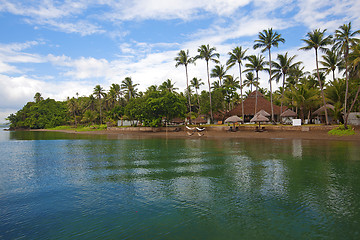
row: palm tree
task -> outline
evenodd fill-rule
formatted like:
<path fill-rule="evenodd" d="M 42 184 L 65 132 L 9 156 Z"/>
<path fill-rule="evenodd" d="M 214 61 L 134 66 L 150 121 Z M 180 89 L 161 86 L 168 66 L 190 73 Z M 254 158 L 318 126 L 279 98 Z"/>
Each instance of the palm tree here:
<path fill-rule="evenodd" d="M 186 77 L 187 89 L 189 88 L 188 71 L 187 67 L 189 66 L 187 65 L 194 63 L 194 59 L 189 56 L 189 50 L 186 51 L 182 50 L 178 53 L 178 56 L 174 58 L 176 62 L 175 67 L 177 67 L 184 64 L 186 72 Z M 190 117 L 191 115 L 191 105 L 190 94 L 188 91 L 188 101 L 190 113 Z M 191 122 L 191 117 L 190 120 Z"/>
<path fill-rule="evenodd" d="M 125 88 L 128 99 L 126 100 L 130 101 L 130 99 L 135 97 L 137 93 L 136 85 L 137 86 L 140 84 L 134 84 L 131 78 L 132 77 L 127 77 L 122 81 L 121 86 L 124 90 Z"/>
<path fill-rule="evenodd" d="M 216 53 L 216 49 L 217 48 L 213 47 L 210 48 L 209 44 L 207 45 L 201 45 L 197 50 L 199 54 L 195 57 L 195 60 L 199 59 L 203 59 L 206 61 L 207 69 L 207 73 L 209 92 L 210 108 L 211 122 L 213 122 L 212 104 L 211 95 L 211 89 L 209 71 L 209 61 L 213 61 L 215 63 L 219 63 L 219 60 L 215 59 L 220 57 L 220 54 Z"/>
<path fill-rule="evenodd" d="M 349 59 L 350 67 L 349 75 L 356 79 L 360 79 L 360 44 L 358 44 L 351 47 L 352 51 L 349 55 Z M 356 93 L 352 103 L 346 115 L 345 114 L 345 118 L 344 122 L 347 122 L 349 114 L 354 106 L 355 102 L 359 99 L 358 98 L 360 91 L 360 85 L 359 85 Z"/>
<path fill-rule="evenodd" d="M 102 98 L 105 94 L 104 90 L 100 85 L 96 85 L 93 92 L 93 95 L 98 99 L 99 103 L 99 108 L 100 120 L 100 124 L 102 124 L 102 111 L 101 96 Z"/>
<path fill-rule="evenodd" d="M 302 63 L 301 62 L 297 62 L 293 63 L 293 61 L 296 56 L 288 57 L 288 52 L 286 52 L 284 56 L 283 54 L 278 54 L 277 57 L 278 62 L 272 62 L 272 66 L 275 68 L 274 71 L 274 79 L 275 77 L 277 84 L 282 76 L 282 82 L 281 101 L 281 114 L 283 111 L 283 101 L 285 85 L 285 80 L 287 75 L 290 70 L 294 68 L 298 65 Z"/>
<path fill-rule="evenodd" d="M 121 94 L 122 96 L 121 86 L 118 84 L 113 83 L 110 87 L 110 91 L 113 91 L 113 94 L 116 96 L 119 103 L 120 105 Z"/>
<path fill-rule="evenodd" d="M 245 76 L 245 79 L 243 83 L 243 86 L 248 87 L 250 87 L 250 92 L 252 92 L 252 87 L 257 85 L 258 86 L 257 82 L 253 73 L 254 72 L 247 72 Z"/>
<path fill-rule="evenodd" d="M 324 47 L 332 43 L 332 37 L 331 35 L 327 36 L 325 36 L 326 29 L 322 31 L 320 29 L 316 29 L 311 32 L 307 32 L 307 39 L 302 39 L 306 44 L 306 46 L 299 49 L 302 50 L 309 50 L 314 49 L 315 51 L 315 56 L 317 72 L 319 84 L 321 91 L 322 98 L 325 111 L 326 124 L 329 125 L 328 115 L 327 111 L 325 98 L 324 93 L 323 86 L 321 82 L 318 63 L 318 50 L 325 52 L 327 49 Z"/>
<path fill-rule="evenodd" d="M 322 57 L 323 61 L 320 61 L 320 62 L 324 67 L 319 69 L 325 71 L 326 74 L 330 74 L 328 73 L 332 72 L 333 81 L 335 81 L 335 72 L 336 68 L 337 68 L 341 69 L 342 61 L 342 60 L 335 49 L 330 49 L 332 50 L 326 50 L 325 56 L 324 54 Z"/>
<path fill-rule="evenodd" d="M 43 100 L 44 100 L 42 96 L 41 97 L 41 93 L 37 92 L 34 97 L 35 103 L 37 103 Z"/>
<path fill-rule="evenodd" d="M 190 81 L 191 86 L 195 88 L 196 93 L 198 102 L 199 110 L 200 113 L 200 102 L 198 92 L 198 90 L 202 84 L 203 86 L 204 84 L 201 79 L 199 79 L 195 77 Z"/>
<path fill-rule="evenodd" d="M 171 79 L 168 79 L 162 83 L 159 87 L 159 90 L 171 92 L 171 93 L 178 89 L 179 88 L 175 88 L 173 83 L 172 83 Z"/>
<path fill-rule="evenodd" d="M 240 47 L 235 47 L 231 52 L 227 52 L 230 57 L 228 61 L 227 62 L 228 68 L 230 68 L 236 64 L 237 63 L 238 63 L 239 69 L 240 87 L 240 94 L 242 109 L 242 119 L 244 119 L 244 115 L 243 96 L 243 92 L 242 71 L 241 67 L 242 63 L 242 61 L 246 59 L 246 55 L 245 54 L 248 49 L 242 50 L 242 49 L 241 45 Z"/>
<path fill-rule="evenodd" d="M 271 113 L 272 121 L 274 121 L 273 101 L 272 94 L 272 82 L 271 84 L 272 78 L 272 71 L 271 50 L 271 46 L 278 47 L 279 43 L 280 42 L 284 43 L 285 39 L 281 38 L 281 34 L 276 33 L 278 32 L 273 32 L 273 28 L 269 28 L 271 29 L 260 31 L 258 37 L 259 38 L 254 41 L 255 43 L 253 47 L 254 49 L 261 48 L 262 48 L 261 52 L 265 52 L 267 49 L 269 53 L 269 72 L 270 78 L 269 76 L 270 89 L 271 109 Z"/>
<path fill-rule="evenodd" d="M 69 101 L 67 101 L 67 105 L 69 112 L 73 114 L 74 118 L 74 123 L 76 128 L 77 127 L 77 123 L 76 114 L 78 110 L 78 105 L 77 100 L 73 97 L 74 98 L 69 99 L 71 98 L 66 99 Z"/>
<path fill-rule="evenodd" d="M 348 67 L 349 63 L 348 61 L 349 49 L 356 44 L 359 43 L 359 39 L 358 39 L 354 37 L 355 35 L 360 33 L 360 30 L 353 32 L 351 28 L 351 22 L 347 23 L 349 24 L 344 24 L 338 28 L 335 32 L 335 47 L 340 50 L 344 57 L 345 64 L 346 88 L 345 92 L 344 111 L 345 115 L 347 112 L 347 105 L 348 91 L 349 71 Z M 347 117 L 345 117 L 346 121 L 344 123 L 345 128 L 347 128 Z"/>
<path fill-rule="evenodd" d="M 257 111 L 257 95 L 259 83 L 259 77 L 258 75 L 259 71 L 265 70 L 264 69 L 265 64 L 264 60 L 264 56 L 262 55 L 254 56 L 256 55 L 251 55 L 247 57 L 247 60 L 251 63 L 246 63 L 245 66 L 247 69 L 243 72 L 255 71 L 256 73 L 256 96 L 255 107 L 255 111 L 254 115 Z"/>
<path fill-rule="evenodd" d="M 216 65 L 211 71 L 210 77 L 215 78 L 219 78 L 219 83 L 221 87 L 222 84 L 222 80 L 225 76 L 227 71 L 225 68 L 225 66 L 220 64 L 221 65 Z"/>

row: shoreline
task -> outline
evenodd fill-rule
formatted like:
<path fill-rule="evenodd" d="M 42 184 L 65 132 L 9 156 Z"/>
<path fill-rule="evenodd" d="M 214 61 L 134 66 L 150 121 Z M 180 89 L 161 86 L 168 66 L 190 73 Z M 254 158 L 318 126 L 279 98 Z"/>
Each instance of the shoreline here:
<path fill-rule="evenodd" d="M 354 141 L 360 142 L 360 130 L 355 128 L 355 135 L 345 136 L 336 136 L 328 134 L 329 129 L 336 127 L 334 126 L 323 126 L 315 127 L 309 131 L 308 127 L 304 130 L 303 128 L 291 129 L 290 127 L 285 131 L 282 126 L 265 126 L 265 132 L 254 132 L 254 126 L 250 127 L 242 128 L 235 132 L 226 131 L 229 127 L 220 126 L 218 127 L 204 127 L 207 129 L 199 134 L 195 131 L 190 137 L 187 132 L 183 127 L 180 131 L 174 131 L 175 127 L 168 127 L 168 131 L 156 130 L 152 131 L 148 129 L 141 129 L 140 127 L 134 128 L 112 128 L 105 130 L 89 131 L 63 130 L 35 129 L 29 131 L 54 132 L 59 132 L 73 134 L 98 135 L 106 135 L 110 138 L 117 138 L 120 136 L 126 137 L 147 138 L 177 138 L 200 139 L 248 139 L 252 138 L 257 139 L 293 139 L 316 140 Z"/>

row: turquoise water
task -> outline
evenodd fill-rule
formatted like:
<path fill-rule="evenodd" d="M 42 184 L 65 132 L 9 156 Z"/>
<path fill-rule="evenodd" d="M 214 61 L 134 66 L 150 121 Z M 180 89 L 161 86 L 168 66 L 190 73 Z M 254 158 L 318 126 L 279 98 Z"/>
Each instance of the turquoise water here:
<path fill-rule="evenodd" d="M 360 239 L 360 143 L 350 142 L 271 139 L 231 139 L 227 140 L 205 139 L 176 139 L 132 138 L 124 135 L 116 136 L 92 136 L 37 132 L 8 132 L 0 131 L 0 239 Z"/>

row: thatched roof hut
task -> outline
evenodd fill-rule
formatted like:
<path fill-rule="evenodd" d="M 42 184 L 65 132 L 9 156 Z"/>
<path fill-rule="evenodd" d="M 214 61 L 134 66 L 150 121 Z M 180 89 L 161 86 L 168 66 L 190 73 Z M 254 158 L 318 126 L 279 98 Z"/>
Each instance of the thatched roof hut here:
<path fill-rule="evenodd" d="M 325 107 L 323 106 L 321 107 L 312 113 L 313 116 L 316 116 L 325 115 Z M 328 110 L 331 109 L 329 110 L 334 110 L 335 108 L 334 106 L 330 104 L 327 104 L 325 105 Z"/>
<path fill-rule="evenodd" d="M 251 122 L 268 122 L 269 120 L 268 118 L 260 114 L 256 114 L 250 121 Z"/>
<path fill-rule="evenodd" d="M 174 118 L 169 122 L 176 124 L 181 124 L 185 122 L 185 120 L 180 118 Z"/>
<path fill-rule="evenodd" d="M 196 118 L 197 119 L 192 120 L 192 123 L 197 124 L 206 124 L 207 122 L 207 121 L 204 116 L 201 116 L 201 115 Z"/>
<path fill-rule="evenodd" d="M 270 117 L 272 115 L 262 109 L 260 111 L 256 113 L 257 114 L 255 115 L 260 114 L 266 117 Z"/>
<path fill-rule="evenodd" d="M 263 94 L 258 91 L 254 91 L 243 101 L 244 109 L 244 115 L 248 116 L 247 119 L 251 118 L 252 116 L 256 115 L 255 110 L 256 94 L 257 92 L 257 111 L 262 110 L 266 111 L 267 113 L 271 113 L 271 102 L 265 98 Z M 242 106 L 241 104 L 237 104 L 234 109 L 231 110 L 228 114 L 228 116 L 235 115 L 241 116 L 242 114 Z M 276 116 L 280 116 L 281 112 L 281 108 L 278 106 L 273 104 L 273 109 L 275 117 L 276 119 Z"/>

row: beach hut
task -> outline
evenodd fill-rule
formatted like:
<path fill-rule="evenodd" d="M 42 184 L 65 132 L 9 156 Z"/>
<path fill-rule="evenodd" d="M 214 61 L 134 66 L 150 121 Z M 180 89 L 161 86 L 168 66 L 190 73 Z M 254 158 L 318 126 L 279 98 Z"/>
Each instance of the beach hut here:
<path fill-rule="evenodd" d="M 176 124 L 182 124 L 186 121 L 184 119 L 178 118 L 173 118 L 171 121 L 171 123 Z"/>
<path fill-rule="evenodd" d="M 325 108 L 326 107 L 322 106 L 311 114 L 311 115 L 315 117 L 315 122 L 316 124 L 325 123 Z M 332 122 L 333 120 L 332 114 L 335 108 L 334 106 L 330 104 L 326 104 L 327 112 L 328 112 L 329 122 Z"/>
<path fill-rule="evenodd" d="M 259 125 L 256 129 L 256 131 L 262 131 L 264 130 L 260 127 L 260 123 L 263 122 L 268 122 L 269 120 L 268 118 L 260 114 L 258 114 L 254 116 L 250 121 L 251 122 L 258 122 L 259 124 Z"/>
<path fill-rule="evenodd" d="M 293 111 L 291 109 L 287 109 L 287 110 L 283 112 L 280 116 L 282 120 L 282 123 L 286 124 L 290 124 L 292 123 L 292 119 L 296 118 L 297 116 L 297 114 Z"/>

